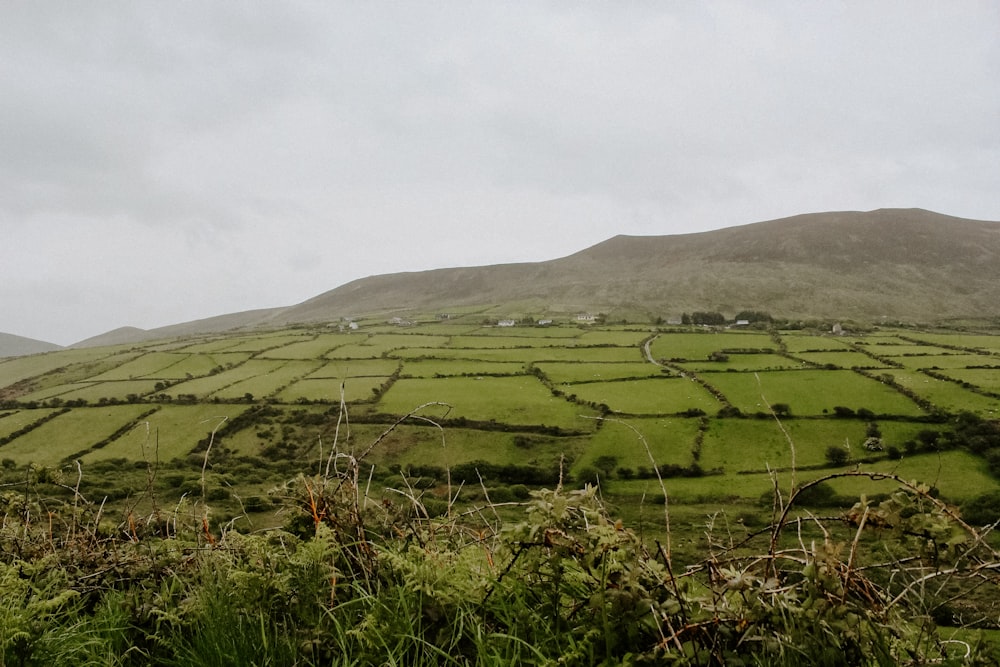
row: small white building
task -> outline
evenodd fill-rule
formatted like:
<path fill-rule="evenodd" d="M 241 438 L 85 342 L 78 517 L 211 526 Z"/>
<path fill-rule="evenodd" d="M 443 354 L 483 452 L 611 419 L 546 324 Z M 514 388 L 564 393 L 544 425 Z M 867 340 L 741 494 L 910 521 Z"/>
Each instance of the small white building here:
<path fill-rule="evenodd" d="M 588 313 L 581 313 L 576 316 L 576 320 L 579 322 L 592 322 L 596 321 L 596 317 L 592 314 Z"/>
<path fill-rule="evenodd" d="M 502 319 L 497 322 L 497 327 L 512 327 L 516 325 L 516 320 L 510 319 Z"/>

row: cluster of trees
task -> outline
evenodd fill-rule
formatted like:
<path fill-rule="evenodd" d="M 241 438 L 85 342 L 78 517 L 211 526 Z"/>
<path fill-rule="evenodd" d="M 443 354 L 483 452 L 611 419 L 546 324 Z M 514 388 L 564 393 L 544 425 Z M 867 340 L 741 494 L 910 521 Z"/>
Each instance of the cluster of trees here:
<path fill-rule="evenodd" d="M 758 323 L 770 323 L 774 320 L 769 313 L 763 311 L 745 310 L 737 313 L 732 320 L 727 319 L 725 315 L 719 312 L 713 311 L 696 311 L 689 314 L 683 312 L 681 320 L 683 325 L 702 325 L 721 326 L 731 322 L 744 320 L 751 324 Z"/>
<path fill-rule="evenodd" d="M 682 324 L 687 325 L 714 325 L 719 326 L 727 324 L 727 318 L 721 313 L 717 312 L 710 312 L 696 311 L 690 314 L 686 313 L 682 313 Z"/>

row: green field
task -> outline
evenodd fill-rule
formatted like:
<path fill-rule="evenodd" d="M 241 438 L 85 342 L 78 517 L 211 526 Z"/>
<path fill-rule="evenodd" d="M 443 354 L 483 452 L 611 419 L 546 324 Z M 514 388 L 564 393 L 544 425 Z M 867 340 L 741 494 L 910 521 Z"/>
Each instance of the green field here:
<path fill-rule="evenodd" d="M 861 346 L 863 349 L 872 354 L 892 358 L 910 356 L 925 356 L 945 354 L 949 351 L 944 348 L 928 345 L 918 345 L 901 342 L 890 344 L 875 343 Z"/>
<path fill-rule="evenodd" d="M 288 359 L 312 359 L 319 358 L 332 353 L 339 347 L 355 342 L 357 337 L 349 334 L 319 334 L 315 338 L 291 343 L 260 353 L 259 358 Z"/>
<path fill-rule="evenodd" d="M 850 371 L 840 370 L 808 370 L 804 371 L 777 371 L 757 373 L 702 373 L 703 380 L 722 392 L 731 403 L 745 413 L 768 412 L 768 406 L 783 403 L 789 406 L 793 415 L 821 416 L 832 412 L 835 405 L 853 409 L 866 408 L 878 414 L 906 416 L 919 416 L 924 412 L 911 400 L 882 383 Z"/>
<path fill-rule="evenodd" d="M 684 369 L 696 372 L 707 371 L 758 371 L 788 369 L 801 369 L 809 367 L 805 362 L 775 354 L 730 354 L 726 361 L 716 361 L 702 360 L 679 362 L 678 365 Z"/>
<path fill-rule="evenodd" d="M 102 448 L 94 450 L 82 457 L 83 464 L 109 459 L 120 458 L 153 462 L 184 458 L 197 445 L 198 441 L 209 436 L 214 429 L 245 411 L 247 407 L 232 405 L 195 405 L 191 406 L 165 406 L 139 423 L 130 431 Z"/>
<path fill-rule="evenodd" d="M 834 337 L 827 335 L 810 335 L 781 333 L 781 341 L 785 346 L 787 351 L 791 353 L 797 353 L 811 351 L 846 351 L 850 350 L 850 343 L 842 338 Z"/>
<path fill-rule="evenodd" d="M 117 430 L 125 426 L 150 409 L 149 405 L 127 405 L 75 409 L 41 425 L 12 442 L 0 447 L 0 458 L 9 459 L 20 465 L 30 464 L 55 465 L 68 458 L 81 455 L 105 438 L 109 437 Z"/>
<path fill-rule="evenodd" d="M 978 368 L 1000 358 L 956 349 L 1000 350 L 1000 337 L 887 330 L 861 336 L 832 336 L 826 333 L 694 330 L 650 332 L 647 327 L 611 326 L 492 327 L 446 320 L 401 327 L 361 320 L 361 329 L 348 333 L 321 327 L 155 341 L 148 344 L 66 351 L 0 361 L 0 396 L 10 402 L 0 416 L 0 438 L 6 438 L 70 402 L 72 410 L 0 447 L 0 457 L 21 464 L 56 465 L 73 455 L 88 461 L 140 458 L 149 438 L 159 438 L 160 459 L 184 461 L 215 418 L 262 414 L 222 433 L 215 453 L 223 467 L 226 455 L 254 457 L 255 479 L 263 473 L 286 475 L 297 466 L 315 466 L 320 449 L 332 447 L 343 382 L 348 409 L 340 444 L 363 448 L 402 416 L 429 402 L 421 416 L 446 424 L 445 434 L 415 418 L 382 441 L 370 460 L 376 464 L 445 467 L 473 461 L 550 467 L 562 458 L 567 476 L 599 469 L 613 494 L 646 486 L 653 465 L 715 472 L 702 478 L 670 478 L 669 483 L 692 502 L 732 495 L 753 500 L 770 487 L 767 470 L 789 471 L 794 446 L 797 475 L 825 465 L 828 447 L 849 449 L 852 457 L 885 458 L 884 452 L 861 451 L 868 426 L 863 419 L 834 419 L 835 406 L 877 414 L 883 445 L 902 452 L 929 425 L 915 420 L 928 414 L 884 377 L 948 414 L 969 411 L 990 418 L 1000 413 L 1000 400 L 982 392 L 1000 392 L 1000 369 Z M 93 451 L 88 450 L 147 410 L 156 411 L 129 432 Z M 949 458 L 975 475 L 983 475 L 981 459 Z M 768 413 L 768 405 L 783 404 L 791 414 L 778 424 Z M 647 361 L 642 346 L 650 338 L 653 358 L 672 360 L 668 369 Z M 916 371 L 926 365 L 955 379 L 951 383 Z M 906 368 L 887 367 L 861 351 L 889 357 Z M 745 416 L 735 419 L 712 392 L 716 391 Z M 709 361 L 709 354 L 725 350 L 729 360 Z M 596 420 L 605 408 L 608 420 Z"/>
<path fill-rule="evenodd" d="M 389 381 L 389 376 L 362 376 L 343 379 L 337 378 L 320 378 L 312 377 L 298 380 L 278 392 L 275 397 L 281 403 L 295 403 L 301 401 L 329 403 L 334 402 L 339 402 L 341 398 L 341 383 L 344 389 L 343 397 L 346 402 L 351 403 L 372 399 L 376 390 Z"/>
<path fill-rule="evenodd" d="M 778 346 L 768 335 L 757 333 L 685 333 L 661 335 L 651 343 L 651 353 L 655 359 L 704 360 L 713 352 L 725 350 L 776 350 Z"/>
<path fill-rule="evenodd" d="M 406 377 L 418 377 L 425 378 L 470 375 L 519 375 L 527 372 L 527 364 L 518 361 L 504 362 L 429 359 L 420 359 L 418 360 L 406 360 L 402 368 L 402 375 Z M 392 360 L 393 364 L 399 363 Z"/>
<path fill-rule="evenodd" d="M 896 369 L 891 372 L 895 381 L 930 402 L 938 408 L 952 412 L 971 411 L 986 416 L 993 417 L 1000 414 L 1000 399 L 981 395 L 963 388 L 957 383 L 932 377 L 920 372 Z"/>
<path fill-rule="evenodd" d="M 832 365 L 842 369 L 861 368 L 886 368 L 890 366 L 872 357 L 857 351 L 845 350 L 841 351 L 799 352 L 793 356 L 818 365 Z"/>
<path fill-rule="evenodd" d="M 524 363 L 534 363 L 546 361 L 560 361 L 590 363 L 640 361 L 644 358 L 640 348 L 612 347 L 579 348 L 557 347 L 537 347 L 535 348 L 505 348 L 501 349 L 491 348 L 460 349 L 442 348 L 409 348 L 394 350 L 389 356 L 405 359 L 433 358 L 442 359 L 462 359 L 478 361 L 518 361 Z"/>
<path fill-rule="evenodd" d="M 952 352 L 945 355 L 936 355 L 905 357 L 896 358 L 895 361 L 910 369 L 945 369 L 990 366 L 1000 367 L 1000 356 L 995 356 L 980 354 L 969 354 Z"/>
<path fill-rule="evenodd" d="M 541 362 L 534 365 L 551 381 L 556 384 L 565 384 L 614 380 L 670 375 L 671 371 L 646 362 L 590 363 L 562 362 Z"/>
<path fill-rule="evenodd" d="M 669 415 L 692 410 L 701 410 L 707 412 L 716 412 L 722 405 L 704 387 L 691 379 L 678 377 L 660 377 L 648 379 L 579 384 L 564 386 L 567 394 L 574 393 L 579 400 L 608 405 L 613 412 L 637 415 Z"/>
<path fill-rule="evenodd" d="M 0 362 L 0 480 L 7 556 L 0 616 L 0 663 L 24 660 L 19 637 L 46 637 L 31 661 L 55 647 L 74 646 L 58 664 L 98 664 L 135 650 L 134 664 L 329 664 L 347 656 L 361 664 L 467 664 L 477 650 L 484 664 L 556 664 L 573 652 L 572 664 L 639 664 L 631 646 L 605 660 L 599 646 L 650 621 L 642 663 L 659 664 L 671 656 L 661 643 L 669 632 L 713 633 L 733 651 L 695 654 L 696 641 L 683 639 L 698 664 L 747 659 L 747 646 L 778 637 L 789 614 L 820 610 L 802 623 L 832 641 L 827 653 L 806 655 L 789 642 L 790 661 L 844 663 L 841 633 L 857 630 L 844 616 L 866 614 L 876 586 L 922 581 L 923 573 L 947 573 L 949 585 L 968 574 L 968 591 L 914 589 L 914 634 L 968 613 L 995 624 L 996 534 L 962 531 L 956 515 L 980 527 L 1000 517 L 1000 395 L 1000 368 L 983 367 L 1000 356 L 973 354 L 963 348 L 1000 350 L 1000 337 L 930 334 L 895 329 L 838 338 L 818 332 L 648 330 L 648 325 L 487 328 L 478 312 L 463 323 L 443 320 L 403 327 L 361 319 L 359 331 L 338 334 L 325 325 L 65 351 Z M 899 482 L 846 475 L 866 472 L 894 475 L 935 487 L 892 509 Z M 904 634 L 884 629 L 882 608 L 865 621 L 893 646 Z M 537 624 L 552 624 L 548 639 L 531 645 L 504 627 L 533 635 Z M 936 662 L 935 646 L 926 655 L 899 650 L 885 661 Z M 850 507 L 862 499 L 871 502 L 863 531 Z M 791 508 L 783 534 L 772 533 L 771 520 L 785 507 Z M 798 487 L 833 475 L 825 484 L 785 504 Z M 315 653 L 328 636 L 340 651 Z M 773 665 L 771 653 L 752 662 Z"/>
<path fill-rule="evenodd" d="M 226 386 L 212 393 L 211 396 L 224 400 L 238 399 L 248 394 L 258 397 L 268 397 L 277 393 L 295 381 L 312 373 L 320 367 L 323 362 L 316 360 L 291 360 L 269 370 Z"/>
<path fill-rule="evenodd" d="M 577 466 L 593 466 L 599 457 L 610 457 L 615 459 L 615 465 L 612 471 L 613 476 L 619 476 L 618 468 L 626 468 L 634 473 L 643 468 L 651 470 L 655 466 L 669 465 L 688 466 L 693 462 L 692 452 L 699 427 L 698 420 L 675 418 L 640 418 L 622 419 L 610 418 L 601 422 L 601 427 L 591 438 L 585 454 L 578 462 Z"/>
<path fill-rule="evenodd" d="M 942 374 L 955 379 L 960 382 L 969 384 L 991 393 L 1000 394 L 1000 368 L 994 368 L 990 369 L 949 369 L 940 372 Z"/>
<path fill-rule="evenodd" d="M 907 332 L 905 335 L 907 339 L 922 341 L 934 345 L 951 346 L 959 348 L 981 350 L 1000 355 L 1000 337 L 993 335 L 971 334 L 951 334 L 916 332 Z"/>
<path fill-rule="evenodd" d="M 396 382 L 376 405 L 380 411 L 396 415 L 404 415 L 429 401 L 451 405 L 450 411 L 436 405 L 422 413 L 431 418 L 463 418 L 478 421 L 491 421 L 514 425 L 547 425 L 575 431 L 591 431 L 594 427 L 590 420 L 582 419 L 581 415 L 594 416 L 594 411 L 556 397 L 535 378 L 530 376 L 506 377 L 482 377 L 473 378 L 457 377 L 441 379 L 402 379 Z"/>
<path fill-rule="evenodd" d="M 338 380 L 355 377 L 383 377 L 391 375 L 399 369 L 400 364 L 397 360 L 381 359 L 372 360 L 335 360 L 327 361 L 306 376 L 307 379 L 334 379 Z"/>

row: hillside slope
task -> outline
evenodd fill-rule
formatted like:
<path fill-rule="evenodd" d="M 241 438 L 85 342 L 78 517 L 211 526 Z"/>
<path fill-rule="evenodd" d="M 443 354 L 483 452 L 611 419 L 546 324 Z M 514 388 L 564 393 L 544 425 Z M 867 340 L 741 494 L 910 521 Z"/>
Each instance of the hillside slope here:
<path fill-rule="evenodd" d="M 745 308 L 767 310 L 787 317 L 890 318 L 925 320 L 1000 313 L 1000 223 L 968 220 L 917 209 L 886 209 L 869 212 L 843 212 L 810 214 L 696 234 L 646 237 L 619 236 L 565 258 L 545 262 L 449 269 L 375 276 L 357 280 L 285 310 L 275 318 L 283 323 L 316 320 L 366 312 L 441 309 L 484 304 L 520 306 L 534 311 L 615 310 L 627 307 L 665 314 L 708 309 L 730 313 Z"/>
<path fill-rule="evenodd" d="M 52 351 L 62 349 L 61 346 L 51 343 L 30 338 L 0 332 L 0 358 L 20 356 Z"/>

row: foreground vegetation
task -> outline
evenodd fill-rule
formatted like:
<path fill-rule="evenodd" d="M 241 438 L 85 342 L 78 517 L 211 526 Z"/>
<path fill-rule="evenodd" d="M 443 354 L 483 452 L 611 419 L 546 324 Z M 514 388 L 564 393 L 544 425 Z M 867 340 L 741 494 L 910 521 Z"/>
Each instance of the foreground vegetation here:
<path fill-rule="evenodd" d="M 495 327 L 475 314 L 403 327 L 374 323 L 192 338 L 0 360 L 0 664 L 792 664 L 994 664 L 996 651 L 981 641 L 1000 619 L 996 523 L 1000 518 L 1000 336 L 878 328 L 835 336 L 817 330 L 760 323 L 743 329 L 636 325 Z"/>
<path fill-rule="evenodd" d="M 1000 652 L 979 633 L 941 629 L 958 602 L 984 589 L 993 601 L 1000 582 L 1000 553 L 990 545 L 988 530 L 976 530 L 927 488 L 881 473 L 844 472 L 782 494 L 777 477 L 770 524 L 751 532 L 732 526 L 724 513 L 714 515 L 705 530 L 701 560 L 680 569 L 673 555 L 670 529 L 650 543 L 609 515 L 596 487 L 532 491 L 523 502 L 478 504 L 459 512 L 452 488 L 440 513 L 432 511 L 413 488 L 397 489 L 394 498 L 370 496 L 363 458 L 333 455 L 323 474 L 294 477 L 277 494 L 284 525 L 263 530 L 211 529 L 207 492 L 165 509 L 149 491 L 115 523 L 77 491 L 64 503 L 39 494 L 45 482 L 33 479 L 24 494 L 5 493 L 0 541 L 0 665 L 594 665 L 598 664 L 755 665 L 846 665 L 995 664 Z M 878 503 L 862 500 L 841 517 L 822 519 L 801 508 L 827 496 L 823 486 L 836 477 L 891 481 L 895 490 Z M 669 527 L 669 506 L 664 504 L 661 520 Z"/>

